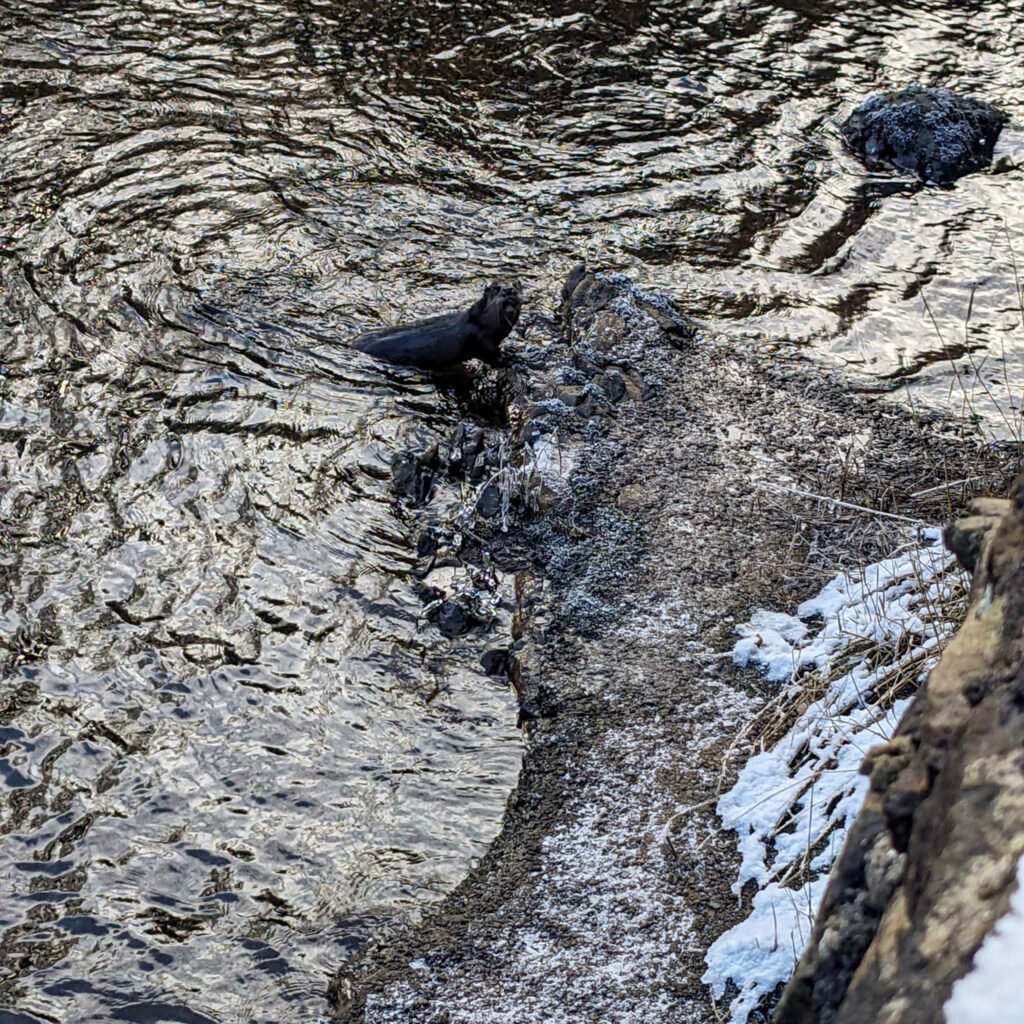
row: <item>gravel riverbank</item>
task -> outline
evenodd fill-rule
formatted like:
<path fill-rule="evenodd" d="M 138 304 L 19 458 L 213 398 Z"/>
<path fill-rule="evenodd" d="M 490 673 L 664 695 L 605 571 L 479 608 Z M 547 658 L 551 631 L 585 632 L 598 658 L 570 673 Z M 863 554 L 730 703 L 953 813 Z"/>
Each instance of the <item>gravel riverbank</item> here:
<path fill-rule="evenodd" d="M 714 808 L 751 749 L 734 750 L 734 740 L 765 706 L 774 689 L 759 672 L 733 664 L 735 630 L 757 606 L 787 611 L 818 590 L 839 569 L 875 562 L 921 524 L 943 522 L 965 494 L 943 482 L 973 476 L 978 490 L 1004 484 L 1000 458 L 938 417 L 914 418 L 878 396 L 858 394 L 815 367 L 727 347 L 709 333 L 691 331 L 669 303 L 618 278 L 576 274 L 567 282 L 563 337 L 546 346 L 508 409 L 521 464 L 543 496 L 531 514 L 519 516 L 495 550 L 516 551 L 518 608 L 512 669 L 529 741 L 525 763 L 499 838 L 471 875 L 418 926 L 384 937 L 335 982 L 335 1000 L 342 1021 L 466 1024 L 545 1020 L 554 1024 L 679 1024 L 717 1019 L 709 991 L 702 982 L 708 946 L 749 912 L 749 889 L 739 901 L 732 891 L 739 863 L 734 834 L 724 830 Z M 538 441 L 559 453 L 538 472 Z M 612 377 L 624 386 L 601 388 Z"/>

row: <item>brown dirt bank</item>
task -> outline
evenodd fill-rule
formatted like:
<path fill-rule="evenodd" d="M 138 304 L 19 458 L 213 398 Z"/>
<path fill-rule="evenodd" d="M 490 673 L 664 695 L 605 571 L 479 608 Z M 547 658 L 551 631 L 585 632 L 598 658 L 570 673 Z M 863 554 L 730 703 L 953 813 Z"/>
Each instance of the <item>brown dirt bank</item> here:
<path fill-rule="evenodd" d="M 576 276 L 564 307 L 566 339 L 550 343 L 510 402 L 509 421 L 535 489 L 540 478 L 540 508 L 515 520 L 510 541 L 492 535 L 497 556 L 516 566 L 519 604 L 513 673 L 524 711 L 529 743 L 519 784 L 509 800 L 503 831 L 477 869 L 419 925 L 383 937 L 334 984 L 337 1013 L 345 1021 L 469 1024 L 546 1021 L 579 1024 L 679 1024 L 717 1019 L 701 977 L 705 949 L 743 914 L 730 890 L 736 867 L 734 836 L 722 830 L 713 810 L 725 749 L 768 699 L 769 684 L 731 663 L 732 629 L 756 604 L 785 609 L 818 588 L 838 567 L 863 564 L 887 552 L 913 523 L 857 510 L 856 505 L 931 524 L 945 521 L 966 495 L 938 485 L 970 476 L 978 490 L 1005 487 L 1009 470 L 1002 459 L 940 417 L 912 418 L 881 398 L 851 393 L 843 381 L 812 366 L 727 347 L 707 332 L 690 333 L 665 301 L 610 277 Z M 797 495 L 797 491 L 840 499 L 842 506 Z"/>

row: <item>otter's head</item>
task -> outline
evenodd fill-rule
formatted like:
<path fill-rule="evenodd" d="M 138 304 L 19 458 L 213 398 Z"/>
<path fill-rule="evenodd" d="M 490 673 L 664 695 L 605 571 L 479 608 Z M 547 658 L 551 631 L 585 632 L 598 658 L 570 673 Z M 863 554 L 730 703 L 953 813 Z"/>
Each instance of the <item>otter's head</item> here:
<path fill-rule="evenodd" d="M 517 322 L 520 314 L 522 302 L 521 287 L 517 281 L 511 284 L 491 283 L 486 287 L 482 296 L 470 310 L 470 319 L 481 329 L 488 344 L 493 344 L 495 353 L 499 344 L 511 331 Z"/>

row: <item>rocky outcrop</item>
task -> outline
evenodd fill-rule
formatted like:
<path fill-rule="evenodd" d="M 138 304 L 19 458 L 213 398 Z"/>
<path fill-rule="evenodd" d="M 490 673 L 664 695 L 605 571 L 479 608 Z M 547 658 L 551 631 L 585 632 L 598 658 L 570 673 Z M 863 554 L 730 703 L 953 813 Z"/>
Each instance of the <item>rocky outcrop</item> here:
<path fill-rule="evenodd" d="M 869 753 L 862 770 L 871 777 L 871 792 L 835 867 L 809 945 L 776 1010 L 776 1024 L 936 1024 L 955 981 L 970 971 L 974 954 L 1008 907 L 1024 839 L 1024 478 L 1020 478 L 1007 501 L 983 500 L 972 509 L 974 514 L 946 531 L 947 544 L 965 567 L 974 572 L 969 609 L 964 624 L 948 646 L 890 743 Z"/>
<path fill-rule="evenodd" d="M 854 110 L 840 128 L 845 141 L 869 166 L 888 165 L 915 174 L 924 181 L 945 184 L 988 166 L 1005 118 L 1003 113 L 984 101 L 957 95 L 946 89 L 914 87 L 897 92 L 886 92 L 873 97 Z"/>

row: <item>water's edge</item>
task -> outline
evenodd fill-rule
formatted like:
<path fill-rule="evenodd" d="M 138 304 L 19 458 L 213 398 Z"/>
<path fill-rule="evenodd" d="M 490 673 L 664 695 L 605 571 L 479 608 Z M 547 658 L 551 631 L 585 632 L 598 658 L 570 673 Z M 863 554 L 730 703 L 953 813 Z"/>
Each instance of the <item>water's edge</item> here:
<path fill-rule="evenodd" d="M 548 570 L 520 574 L 513 672 L 520 699 L 529 710 L 527 755 L 501 832 L 478 868 L 415 929 L 388 934 L 338 978 L 332 992 L 341 1020 L 355 1022 L 536 1019 L 639 1022 L 711 1021 L 715 1013 L 701 979 L 707 946 L 745 913 L 729 890 L 735 878 L 736 848 L 714 815 L 715 797 L 736 766 L 725 758 L 733 738 L 764 704 L 771 688 L 722 656 L 732 643 L 732 626 L 757 605 L 784 607 L 821 585 L 837 568 L 868 563 L 905 535 L 907 524 L 801 497 L 796 492 L 819 494 L 923 522 L 942 521 L 974 493 L 942 483 L 972 477 L 974 491 L 1005 488 L 1015 462 L 963 436 L 960 425 L 940 417 L 910 418 L 883 399 L 851 394 L 842 380 L 808 364 L 774 364 L 758 352 L 738 350 L 707 334 L 685 340 L 665 332 L 646 296 L 633 290 L 610 301 L 604 289 L 584 288 L 567 314 L 570 343 L 532 382 L 533 413 L 543 392 L 575 404 L 553 417 L 562 475 L 524 539 Z M 609 368 L 633 384 L 620 401 L 575 412 Z M 567 396 L 567 372 L 580 375 Z"/>

